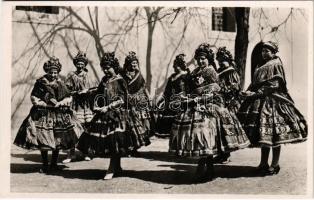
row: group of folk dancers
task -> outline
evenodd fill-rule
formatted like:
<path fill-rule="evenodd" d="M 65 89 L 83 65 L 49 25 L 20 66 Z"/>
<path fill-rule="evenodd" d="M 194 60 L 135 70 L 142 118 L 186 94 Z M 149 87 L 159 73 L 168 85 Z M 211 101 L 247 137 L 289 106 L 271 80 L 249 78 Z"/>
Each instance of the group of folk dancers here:
<path fill-rule="evenodd" d="M 123 173 L 121 165 L 121 157 L 139 154 L 137 150 L 143 146 L 150 145 L 150 136 L 169 136 L 169 152 L 181 157 L 195 157 L 199 159 L 195 177 L 199 180 L 211 180 L 215 177 L 214 168 L 214 163 L 226 163 L 230 161 L 230 152 L 248 147 L 261 147 L 261 161 L 255 172 L 265 175 L 273 175 L 279 173 L 280 168 L 279 161 L 281 144 L 304 142 L 307 138 L 307 125 L 305 119 L 295 106 L 293 101 L 288 92 L 282 60 L 276 55 L 279 46 L 275 43 L 270 41 L 260 43 L 261 50 L 258 54 L 260 62 L 254 71 L 251 84 L 246 91 L 241 91 L 240 78 L 237 72 L 237 67 L 230 52 L 224 47 L 219 48 L 215 54 L 208 43 L 200 44 L 195 51 L 194 58 L 198 64 L 192 72 L 187 66 L 184 53 L 177 55 L 173 63 L 174 72 L 169 78 L 161 101 L 159 101 L 157 115 L 151 104 L 144 80 L 139 67 L 139 61 L 134 51 L 130 53 L 126 57 L 122 68 L 114 52 L 106 52 L 99 62 L 104 75 L 99 84 L 92 83 L 87 71 L 88 60 L 85 53 L 79 52 L 73 60 L 76 71 L 70 72 L 64 82 L 59 76 L 62 66 L 58 58 L 52 57 L 43 65 L 45 75 L 37 80 L 31 93 L 32 108 L 20 127 L 13 144 L 28 149 L 37 149 L 41 151 L 42 161 L 41 173 L 50 173 L 59 170 L 58 157 L 60 150 L 69 150 L 68 158 L 62 162 L 66 163 L 71 162 L 76 149 L 80 150 L 84 156 L 85 160 L 89 160 L 93 157 L 110 157 L 109 166 L 104 176 L 105 181 Z M 273 153 L 271 165 L 267 164 L 271 148 Z M 50 166 L 48 159 L 48 151 L 52 151 Z M 215 65 L 215 58 L 219 66 Z"/>

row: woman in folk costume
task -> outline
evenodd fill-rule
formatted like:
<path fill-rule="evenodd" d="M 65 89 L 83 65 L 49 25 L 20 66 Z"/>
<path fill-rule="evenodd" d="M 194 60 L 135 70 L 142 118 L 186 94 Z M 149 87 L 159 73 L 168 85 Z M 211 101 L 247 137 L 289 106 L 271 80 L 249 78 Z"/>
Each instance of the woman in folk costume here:
<path fill-rule="evenodd" d="M 141 120 L 142 124 L 141 126 L 145 128 L 145 130 L 143 138 L 147 139 L 142 145 L 148 145 L 151 143 L 148 139 L 152 132 L 154 116 L 151 115 L 151 107 L 148 92 L 147 93 L 145 81 L 140 71 L 139 66 L 139 62 L 135 52 L 129 52 L 129 56 L 126 56 L 123 68 L 123 77 L 127 84 L 128 94 L 128 100 L 127 104 L 129 112 L 133 113 L 129 116 L 134 116 Z M 139 152 L 133 152 L 137 154 Z"/>
<path fill-rule="evenodd" d="M 214 60 L 214 54 L 208 43 L 203 43 L 196 49 L 194 57 L 197 61 L 198 66 L 193 70 L 188 78 L 188 92 L 189 96 L 181 98 L 186 106 L 183 112 L 176 117 L 173 126 L 170 141 L 170 152 L 174 152 L 180 156 L 187 156 L 200 157 L 196 173 L 198 179 L 205 180 L 210 180 L 214 178 L 213 156 L 223 152 L 228 152 L 247 147 L 249 142 L 243 130 L 236 125 L 228 110 L 223 107 L 223 102 L 222 98 L 219 94 L 220 90 L 218 74 L 216 72 Z"/>
<path fill-rule="evenodd" d="M 216 59 L 219 63 L 219 67 L 217 71 L 219 77 L 221 90 L 220 91 L 223 98 L 225 107 L 229 110 L 231 115 L 234 119 L 235 123 L 241 126 L 239 121 L 236 116 L 236 112 L 237 113 L 240 106 L 240 98 L 239 93 L 241 89 L 240 82 L 240 78 L 235 68 L 236 66 L 231 53 L 224 47 L 220 47 L 216 54 Z M 230 152 L 223 153 L 215 158 L 215 162 L 225 164 L 230 162 Z"/>
<path fill-rule="evenodd" d="M 220 48 L 219 48 L 216 54 L 216 60 L 217 60 L 219 64 L 219 68 L 217 71 L 219 76 L 220 82 L 221 92 L 224 98 L 225 107 L 231 112 L 235 114 L 237 113 L 240 106 L 241 105 L 239 93 L 241 89 L 240 80 L 239 74 L 237 73 L 236 69 L 236 65 L 232 57 L 232 54 L 225 48 L 227 47 L 222 47 Z"/>
<path fill-rule="evenodd" d="M 24 121 L 19 130 L 15 139 L 14 144 L 27 149 L 39 149 L 41 153 L 43 165 L 39 172 L 45 173 L 58 170 L 57 161 L 60 149 L 66 150 L 74 147 L 77 142 L 79 137 L 83 131 L 83 129 L 78 121 L 74 117 L 70 105 L 72 98 L 70 93 L 65 84 L 58 76 L 62 66 L 57 58 L 52 57 L 45 63 L 43 67 L 46 74 L 37 80 L 31 93 L 31 100 L 33 105 L 28 116 Z M 52 155 L 50 167 L 48 165 L 48 150 L 52 150 Z"/>
<path fill-rule="evenodd" d="M 145 133 L 145 128 L 141 126 L 141 121 L 135 116 L 131 116 L 127 109 L 127 84 L 119 73 L 121 70 L 117 59 L 114 52 L 110 53 L 106 52 L 102 58 L 100 64 L 105 75 L 101 81 L 96 92 L 94 110 L 96 113 L 92 120 L 87 127 L 88 131 L 83 134 L 80 138 L 77 148 L 84 153 L 90 152 L 92 154 L 99 157 L 110 156 L 110 163 L 104 179 L 112 179 L 115 175 L 119 175 L 122 171 L 121 164 L 121 157 L 128 155 L 135 149 L 140 148 L 147 140 Z"/>
<path fill-rule="evenodd" d="M 253 77 L 252 82 L 247 91 L 242 94 L 246 97 L 239 110 L 238 116 L 253 146 L 261 147 L 261 160 L 257 169 L 265 175 L 273 175 L 279 173 L 280 168 L 279 163 L 281 144 L 304 142 L 307 138 L 307 125 L 305 119 L 295 106 L 293 101 L 288 92 L 283 65 L 281 60 L 276 54 L 278 51 L 278 47 L 276 43 L 270 41 L 268 42 L 262 43 L 262 48 L 261 55 L 264 62 L 259 64 L 255 70 Z M 271 165 L 268 164 L 268 160 L 270 148 L 272 148 L 273 155 Z"/>
<path fill-rule="evenodd" d="M 163 106 L 159 108 L 161 111 L 158 117 L 156 126 L 158 134 L 154 133 L 158 136 L 163 137 L 170 136 L 171 128 L 173 124 L 175 117 L 179 110 L 175 110 L 175 100 L 182 95 L 186 96 L 186 90 L 187 85 L 186 81 L 188 69 L 184 58 L 185 56 L 184 54 L 180 54 L 176 56 L 176 57 L 173 63 L 174 72 L 168 79 L 163 96 L 162 102 Z"/>
<path fill-rule="evenodd" d="M 73 99 L 71 107 L 75 112 L 77 118 L 83 127 L 86 127 L 86 124 L 90 122 L 93 116 L 93 112 L 92 112 L 91 108 L 93 104 L 93 94 L 92 96 L 93 89 L 96 85 L 93 83 L 88 75 L 88 71 L 86 67 L 88 63 L 88 60 L 85 53 L 80 52 L 73 58 L 73 63 L 77 70 L 70 72 L 67 77 L 65 82 L 72 95 Z M 63 160 L 63 163 L 70 163 L 75 156 L 75 147 L 69 151 L 67 159 Z M 84 159 L 88 162 L 91 158 L 84 154 Z"/>

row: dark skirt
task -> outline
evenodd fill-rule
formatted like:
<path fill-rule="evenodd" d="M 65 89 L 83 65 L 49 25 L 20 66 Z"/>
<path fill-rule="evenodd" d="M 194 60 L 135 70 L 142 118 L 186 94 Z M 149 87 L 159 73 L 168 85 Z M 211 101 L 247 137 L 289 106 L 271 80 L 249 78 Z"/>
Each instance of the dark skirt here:
<path fill-rule="evenodd" d="M 231 114 L 226 108 L 220 107 L 214 104 L 211 104 L 206 107 L 202 106 L 197 109 L 193 108 L 189 108 L 177 117 L 176 117 L 172 128 L 169 146 L 169 151 L 175 153 L 180 156 L 194 156 L 217 155 L 223 152 L 229 152 L 248 147 L 250 143 L 236 116 Z"/>
<path fill-rule="evenodd" d="M 162 138 L 171 136 L 170 135 L 171 129 L 175 119 L 175 115 L 176 116 L 174 112 L 171 112 L 166 110 L 161 112 L 158 115 L 156 123 L 155 135 L 158 137 L 162 137 Z"/>
<path fill-rule="evenodd" d="M 273 97 L 268 96 L 264 98 L 252 99 L 248 99 L 244 101 L 239 110 L 238 116 L 240 120 L 247 135 L 251 142 L 253 147 L 264 146 L 277 146 L 281 144 L 304 142 L 307 138 L 307 125 L 305 120 L 301 113 L 297 109 L 292 103 L 286 102 Z"/>
<path fill-rule="evenodd" d="M 30 112 L 30 113 L 23 122 L 19 129 L 15 139 L 14 144 L 23 148 L 29 149 L 50 150 L 62 149 L 64 150 L 69 149 L 74 147 L 82 133 L 83 132 L 83 128 L 73 114 L 72 110 L 68 108 L 53 109 L 47 108 L 39 108 L 33 107 Z"/>
<path fill-rule="evenodd" d="M 131 153 L 131 151 L 150 144 L 150 141 L 145 129 L 142 125 L 138 117 L 129 111 L 121 109 L 117 111 L 110 111 L 105 114 L 96 114 L 92 120 L 87 126 L 87 131 L 80 138 L 77 147 L 79 150 L 86 154 L 89 154 L 96 157 L 104 157 L 108 156 L 115 155 L 125 156 Z"/>

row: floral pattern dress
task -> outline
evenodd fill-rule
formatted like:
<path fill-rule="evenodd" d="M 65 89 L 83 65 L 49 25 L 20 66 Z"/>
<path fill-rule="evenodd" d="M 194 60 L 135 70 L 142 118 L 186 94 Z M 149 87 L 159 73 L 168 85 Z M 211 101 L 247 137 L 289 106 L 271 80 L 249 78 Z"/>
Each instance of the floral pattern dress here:
<path fill-rule="evenodd" d="M 164 105 L 160 110 L 157 121 L 156 126 L 156 131 L 156 135 L 162 137 L 166 137 L 170 136 L 171 128 L 173 124 L 175 118 L 179 111 L 175 109 L 174 104 L 176 99 L 180 97 L 180 95 L 186 95 L 187 81 L 186 83 L 187 74 L 185 73 L 176 74 L 174 73 L 169 77 L 162 97 L 164 98 Z"/>
<path fill-rule="evenodd" d="M 279 57 L 275 57 L 256 69 L 254 73 L 252 82 L 247 91 L 255 92 L 255 95 L 247 98 L 242 104 L 238 112 L 238 116 L 253 146 L 259 146 L 263 145 L 268 146 L 277 146 L 281 144 L 304 142 L 307 138 L 307 123 L 303 116 L 295 106 L 286 86 L 286 82 L 284 70 L 282 63 Z"/>
<path fill-rule="evenodd" d="M 59 79 L 52 83 L 48 80 L 45 75 L 37 80 L 31 93 L 31 98 L 33 105 L 28 116 L 23 122 L 17 133 L 14 144 L 27 149 L 53 150 L 60 149 L 69 149 L 74 147 L 83 131 L 83 129 L 70 107 L 71 99 L 70 94 L 64 82 Z M 54 107 L 55 102 L 63 102 L 64 106 Z"/>
<path fill-rule="evenodd" d="M 96 114 L 86 128 L 89 130 L 81 136 L 78 143 L 77 148 L 84 153 L 88 153 L 94 156 L 103 157 L 103 156 L 118 155 L 123 156 L 128 155 L 135 149 L 137 149 L 146 144 L 148 139 L 145 135 L 145 130 L 139 118 L 128 111 L 126 101 L 127 103 L 127 95 L 128 95 L 126 82 L 124 80 L 120 75 L 116 75 L 115 77 L 108 79 L 104 77 L 100 83 L 96 92 L 94 109 L 97 108 L 101 108 L 105 106 L 109 107 L 108 111 L 104 113 L 96 110 Z"/>
<path fill-rule="evenodd" d="M 185 110 L 176 117 L 173 125 L 169 146 L 170 152 L 173 152 L 180 156 L 192 156 L 215 155 L 221 152 L 228 152 L 247 147 L 249 145 L 249 141 L 244 132 L 239 122 L 234 120 L 228 110 L 223 105 L 223 100 L 220 94 L 219 78 L 213 66 L 209 66 L 204 68 L 199 67 L 192 71 L 188 79 L 189 88 L 187 93 L 192 98 L 197 100 L 190 102 L 185 106 Z"/>

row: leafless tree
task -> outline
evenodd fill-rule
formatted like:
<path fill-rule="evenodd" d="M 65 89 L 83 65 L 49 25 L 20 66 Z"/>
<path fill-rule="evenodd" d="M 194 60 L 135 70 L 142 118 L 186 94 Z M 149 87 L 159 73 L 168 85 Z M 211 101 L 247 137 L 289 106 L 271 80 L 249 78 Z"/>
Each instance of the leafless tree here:
<path fill-rule="evenodd" d="M 100 13 L 99 7 L 72 7 L 64 6 L 59 8 L 61 14 L 50 22 L 46 21 L 34 20 L 30 14 L 26 12 L 26 18 L 21 20 L 14 20 L 13 23 L 25 24 L 29 25 L 33 33 L 29 41 L 37 41 L 34 43 L 28 42 L 22 52 L 13 59 L 13 66 L 16 66 L 21 58 L 26 57 L 30 58 L 27 63 L 23 63 L 24 67 L 24 74 L 22 78 L 12 83 L 13 92 L 11 100 L 17 102 L 12 112 L 13 119 L 16 111 L 27 96 L 17 97 L 17 93 L 22 88 L 30 91 L 32 83 L 37 78 L 35 75 L 39 68 L 40 61 L 46 57 L 50 57 L 53 53 L 53 43 L 58 37 L 67 51 L 68 56 L 72 59 L 76 51 L 86 51 L 89 47 L 94 49 L 97 54 L 98 60 L 102 57 L 106 49 L 112 49 L 126 55 L 125 44 L 134 40 L 138 41 L 138 32 L 141 27 L 147 29 L 146 61 L 145 65 L 147 88 L 150 91 L 152 84 L 152 51 L 154 48 L 154 34 L 156 26 L 160 25 L 163 31 L 167 48 L 164 53 L 164 61 L 165 75 L 163 70 L 158 71 L 156 85 L 158 89 L 157 93 L 161 92 L 166 82 L 173 59 L 182 45 L 188 45 L 185 35 L 188 28 L 191 24 L 200 23 L 200 32 L 204 35 L 209 34 L 210 31 L 204 28 L 202 19 L 210 16 L 210 11 L 201 12 L 203 8 L 191 8 L 179 7 L 175 8 L 155 7 L 145 7 L 123 8 L 123 15 L 111 13 L 108 8 L 103 9 Z M 286 18 L 280 23 L 273 25 L 269 23 L 270 18 L 263 8 L 259 9 L 254 9 L 254 13 L 251 8 L 235 8 L 235 15 L 237 30 L 235 41 L 235 59 L 239 67 L 242 85 L 243 87 L 244 81 L 248 42 L 249 42 L 248 36 L 250 32 L 249 21 L 250 14 L 259 18 L 258 28 L 255 34 L 259 34 L 261 40 L 268 34 L 272 34 L 275 36 L 277 32 L 284 30 L 289 19 L 293 18 L 295 12 L 299 12 L 305 18 L 307 18 L 302 10 L 295 9 L 291 9 Z M 184 19 L 178 33 L 174 36 L 171 29 L 171 25 L 175 24 L 178 18 Z M 100 81 L 100 76 L 95 64 L 90 62 L 90 67 L 96 80 Z M 113 25 L 110 29 L 105 30 L 102 23 L 108 23 Z M 83 35 L 89 40 L 82 43 L 79 35 Z M 188 61 L 189 65 L 193 63 L 193 59 Z M 218 42 L 219 37 L 214 41 Z M 24 88 L 26 84 L 28 88 Z M 267 28 L 267 33 L 264 33 Z"/>

